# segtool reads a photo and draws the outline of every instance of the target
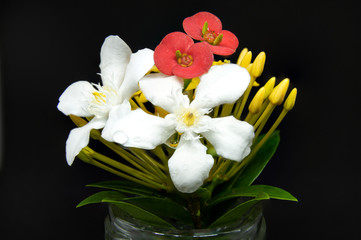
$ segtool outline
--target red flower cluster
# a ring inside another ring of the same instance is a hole
[[[167,75],[175,75],[182,78],[192,78],[197,77],[207,72],[212,65],[214,58],[213,54],[222,55],[224,56],[233,54],[238,46],[238,39],[234,34],[226,30],[222,30],[222,23],[216,16],[208,12],[200,12],[183,20],[183,25],[184,29],[187,34],[180,32],[174,32],[167,35],[156,48],[154,52],[154,61],[159,71]],[[192,38],[202,42],[195,43]]]

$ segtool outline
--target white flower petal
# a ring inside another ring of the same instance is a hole
[[[126,69],[131,57],[132,52],[128,45],[123,41],[120,37],[112,35],[107,37],[102,45],[100,54],[101,62],[99,66],[101,71],[101,75],[102,81],[104,86],[110,86],[118,90],[124,78]]]
[[[174,124],[170,122],[165,119],[151,115],[146,113],[140,109],[136,109],[118,120],[112,124],[111,129],[103,129],[107,136],[106,136],[108,141],[113,141],[123,145],[127,147],[134,147],[146,149],[153,149],[157,146],[165,142],[175,131]]]
[[[153,51],[149,49],[143,49],[131,55],[130,61],[127,67],[123,83],[120,87],[119,91],[121,96],[123,96],[123,99],[129,99],[135,92],[139,90],[138,84],[140,79],[152,68],[154,64]]]
[[[183,97],[179,97],[183,88],[183,84],[184,84],[182,79],[175,76],[168,76],[161,73],[156,73],[154,74],[150,74],[143,78],[139,83],[140,88],[143,92],[148,101],[150,101],[153,105],[161,107],[165,110],[169,112],[173,112],[178,109],[182,101]]]
[[[115,106],[110,110],[107,121],[103,130],[102,131],[102,137],[106,140],[114,143],[113,134],[116,130],[119,119],[120,119],[127,115],[131,110],[131,106],[129,102],[125,100],[123,103]]]
[[[200,77],[200,82],[196,89],[196,93],[195,98],[192,103],[192,106],[199,108],[212,108],[219,105],[227,103],[234,103],[244,92],[247,88],[249,84],[250,80],[250,76],[247,70],[241,67],[236,64],[225,64],[219,65],[212,66],[208,72]]]
[[[194,140],[185,140],[182,136],[180,141],[173,155],[168,162],[169,169],[172,180],[176,188],[181,192],[187,193],[191,193],[195,191],[202,186],[205,179],[209,176],[209,172],[215,162],[212,156],[206,153],[207,149],[198,139]]]
[[[75,158],[83,148],[87,146],[89,142],[89,135],[91,130],[94,129],[98,129],[103,128],[106,120],[103,118],[93,118],[90,122],[85,125],[85,126],[73,129],[71,131],[66,142],[66,159],[68,164],[71,165],[73,162]]]
[[[57,106],[58,110],[62,112],[66,115],[70,115],[70,114],[83,117],[89,117],[93,115],[88,111],[88,107],[93,98],[92,92],[96,89],[87,81],[77,81],[69,86],[62,94],[59,99],[59,102]]]
[[[253,126],[243,121],[238,120],[232,116],[227,117],[219,118],[214,118],[209,121],[209,131],[201,133],[214,147],[218,155],[231,160],[240,161],[250,153],[250,149],[254,136],[254,131]]]

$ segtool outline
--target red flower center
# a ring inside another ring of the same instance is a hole
[[[192,65],[193,63],[193,56],[186,53],[181,53],[179,50],[177,51],[176,52],[177,63],[179,64],[183,67],[188,67]]]
[[[203,39],[209,43],[209,44],[213,44],[218,35],[213,31],[206,31],[203,35]]]

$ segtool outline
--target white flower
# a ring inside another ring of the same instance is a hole
[[[148,114],[140,109],[133,111],[125,117],[120,119],[110,115],[107,125],[102,132],[105,139],[117,142],[125,146],[152,149],[160,144],[165,143],[167,139],[177,131],[182,135],[175,152],[168,162],[169,169],[172,180],[178,190],[182,192],[189,193],[196,191],[208,176],[214,162],[213,157],[206,153],[207,148],[199,141],[200,135],[204,136],[214,147],[219,155],[231,160],[240,161],[249,154],[252,141],[254,137],[254,129],[250,124],[236,119],[232,116],[217,118],[212,118],[206,115],[214,107],[226,103],[233,103],[242,95],[249,83],[250,77],[247,71],[235,64],[226,64],[212,67],[207,74],[201,76],[194,100],[190,102],[188,96],[182,94],[183,80],[173,76],[167,76],[160,73],[147,75],[139,83],[141,89],[149,101],[154,105],[161,107],[170,113],[164,118],[159,117]]]
[[[131,110],[129,99],[138,89],[138,82],[151,68],[154,64],[153,55],[153,51],[149,49],[143,49],[133,54],[130,48],[122,39],[117,36],[108,36],[105,40],[102,46],[100,54],[101,63],[100,64],[100,74],[103,85],[97,84],[92,84],[86,81],[79,81],[72,84],[63,92],[59,99],[58,109],[66,115],[74,115],[82,117],[94,117],[85,126],[73,129],[70,133],[66,143],[66,158],[69,165],[73,163],[75,157],[89,142],[89,136],[91,129],[100,129],[105,126],[109,115],[115,110],[123,116]]]

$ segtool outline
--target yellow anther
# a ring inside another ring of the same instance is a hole
[[[253,113],[251,114],[255,114],[257,113],[261,110],[263,102],[265,98],[264,97],[265,91],[265,87],[261,87],[263,88],[260,88],[252,100],[249,106],[249,112]]]
[[[270,102],[275,105],[280,105],[283,101],[287,91],[289,84],[289,79],[287,78],[283,80],[274,88],[269,97]]]
[[[92,93],[95,99],[98,103],[106,103],[106,96],[105,94],[100,92],[95,91]]]
[[[262,74],[264,68],[266,57],[265,52],[262,52],[258,54],[258,55],[255,59],[253,63],[252,73],[251,74],[255,77],[257,78],[258,77]]]
[[[275,85],[276,78],[275,77],[271,77],[273,78],[270,78],[264,86],[265,88],[265,93],[264,97],[267,98],[268,98],[270,94],[273,90]]]
[[[185,90],[191,90],[195,89],[198,85],[200,81],[199,77],[194,77],[196,78],[192,78],[191,82],[190,82]]]
[[[196,117],[195,116],[192,112],[188,112],[184,114],[183,117],[183,121],[186,126],[188,126],[188,127],[193,125],[195,121]]]
[[[288,111],[292,110],[293,106],[294,107],[296,99],[297,94],[297,90],[295,87],[290,93],[285,101],[284,105],[284,109]]]
[[[239,64],[240,66],[243,59],[248,52],[248,49],[246,48],[244,48],[241,52],[238,58],[237,62],[238,66]]]
[[[252,52],[250,51],[248,51],[240,63],[240,66],[245,68],[251,63],[252,57]]]

